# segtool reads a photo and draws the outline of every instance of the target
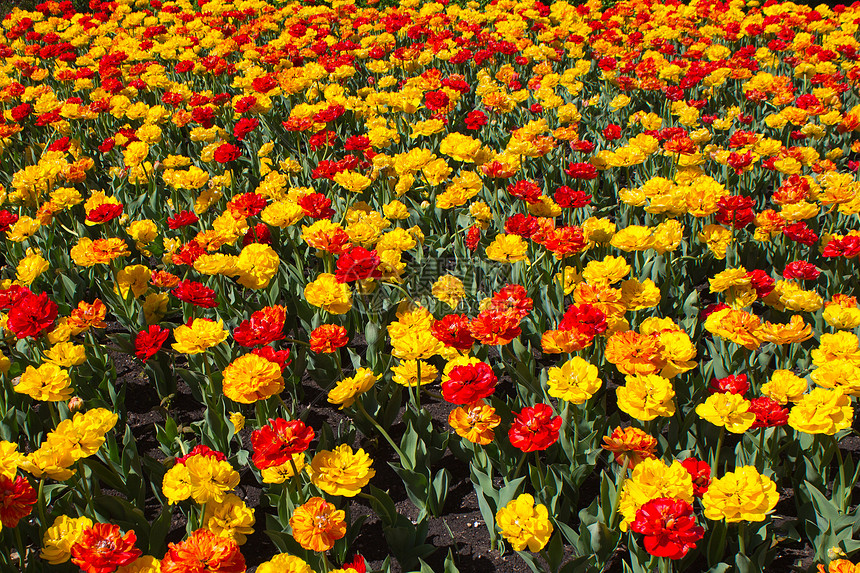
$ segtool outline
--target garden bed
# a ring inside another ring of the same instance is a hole
[[[860,466],[855,400],[860,394],[860,307],[858,303],[860,120],[860,4],[811,7],[779,2],[535,2],[358,4],[336,0],[330,3],[91,0],[88,6],[54,1],[12,10],[0,28],[0,185],[0,313],[0,510],[2,571],[111,573],[285,571],[640,573],[646,571],[846,571],[857,557],[860,514],[854,494]]]

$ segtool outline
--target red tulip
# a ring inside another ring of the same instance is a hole
[[[682,500],[666,498],[656,498],[646,503],[637,511],[635,520],[630,527],[633,531],[644,535],[644,547],[649,554],[660,557],[667,557],[671,559],[679,559],[685,556],[703,536],[705,530],[696,524],[692,505]]]

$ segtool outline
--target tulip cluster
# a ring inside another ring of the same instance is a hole
[[[615,3],[530,0],[358,2],[135,0],[92,0],[85,6],[50,0],[10,13],[0,24],[0,531],[0,570],[49,571],[67,561],[89,573],[246,571],[242,547],[264,532],[278,549],[257,571],[391,571],[391,561],[368,564],[353,550],[372,536],[352,497],[367,503],[385,535],[374,538],[403,570],[458,569],[454,554],[435,556],[429,524],[451,512],[450,491],[473,490],[493,548],[516,551],[532,571],[604,571],[621,557],[629,570],[768,570],[798,536],[828,571],[849,571],[854,551],[856,464],[846,448],[860,391],[860,180],[860,40],[860,4],[812,7],[774,0],[621,0]]]

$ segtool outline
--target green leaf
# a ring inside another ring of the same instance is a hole
[[[737,569],[738,573],[757,573],[759,570],[747,556],[742,553],[738,553],[735,557],[735,562]]]
[[[600,492],[601,514],[603,522],[608,523],[612,523],[615,518],[612,513],[616,497],[619,493],[616,489],[615,484],[610,478],[608,472],[604,472],[601,477]]]
[[[393,462],[389,462],[389,466],[396,472],[403,482],[408,496],[414,505],[420,510],[426,510],[429,496],[429,488],[428,490],[429,481],[425,475],[405,468]]]
[[[652,573],[652,570],[647,567],[651,561],[651,556],[646,553],[638,544],[635,536],[631,534],[628,538],[630,563],[633,573]]]
[[[90,457],[82,459],[84,464],[98,480],[106,484],[111,488],[124,493],[126,489],[125,483],[122,478],[95,458]]]
[[[460,573],[454,562],[453,554],[451,549],[449,549],[448,553],[444,562],[444,569],[443,573]]]
[[[412,425],[410,420],[407,424],[406,429],[401,439],[400,448],[406,457],[401,461],[405,469],[412,470],[416,469],[418,460],[419,445],[420,441],[418,433]]]
[[[416,572],[412,572],[415,573],[435,573],[431,567],[425,562],[421,559],[419,559],[420,569]]]
[[[383,522],[383,525],[392,525],[396,523],[398,514],[393,501],[388,493],[372,485],[368,485],[368,492],[371,497],[371,503],[375,511]]]
[[[94,497],[93,501],[96,508],[97,513],[109,518],[113,522],[117,523],[124,529],[134,529],[136,533],[142,540],[142,545],[147,545],[151,527],[141,510],[122,498],[116,496],[102,495]]]
[[[495,511],[490,505],[484,493],[477,484],[473,484],[477,497],[480,511],[488,530],[491,542],[493,544],[498,537],[495,528]]]
[[[159,442],[161,444],[172,449],[176,438],[178,437],[178,428],[175,420],[171,417],[168,416],[163,427],[156,424],[156,438]]]
[[[562,540],[562,535],[552,535],[550,540],[545,549],[549,567],[553,571],[558,571],[564,558],[564,550]]]
[[[579,544],[580,539],[578,534],[576,533],[574,529],[565,523],[557,520],[554,520],[553,522],[555,526],[560,532],[565,539],[571,545],[575,547]]]
[[[587,528],[590,534],[590,546],[593,553],[603,556],[607,556],[614,552],[621,534],[617,531],[612,531],[602,522],[599,521],[588,526]]]
[[[277,522],[273,516],[269,515],[267,518],[267,526],[265,530],[266,535],[270,538],[279,551],[286,553],[290,551],[290,541],[292,540],[292,536],[281,531],[281,526]]]
[[[158,517],[153,521],[150,529],[149,548],[149,554],[156,555],[160,555],[164,553],[166,549],[166,538],[170,528],[172,520],[172,512],[170,506],[166,506],[162,510]]]
[[[432,493],[431,514],[437,517],[442,515],[442,514],[449,489],[449,485],[451,481],[451,476],[450,471],[444,468],[438,471],[432,482]]]
[[[504,507],[506,505],[515,498],[521,484],[525,480],[525,476],[521,477],[506,483],[506,485],[499,489],[498,493],[497,504],[498,508]]]
[[[813,506],[817,514],[825,523],[832,523],[836,522],[843,516],[836,505],[833,503],[812,484],[808,481],[805,481],[806,490],[811,497]]]
[[[575,558],[565,564],[559,569],[559,573],[582,573],[591,571],[593,570],[588,561],[590,556],[584,555]]]
[[[721,562],[725,552],[725,547],[727,532],[727,524],[722,520],[713,522],[713,527],[709,532],[706,554],[709,565],[713,566]]]

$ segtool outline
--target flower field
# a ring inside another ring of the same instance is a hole
[[[469,572],[471,567],[427,532],[430,523],[447,525],[463,490],[474,496],[491,554],[516,556],[509,566],[547,573],[679,571],[860,571],[859,451],[854,401],[860,394],[860,219],[860,5],[811,8],[787,2],[631,0],[613,4],[496,0],[486,5],[407,1],[384,7],[350,2],[90,0],[87,13],[55,0],[13,12],[0,23],[0,230],[3,234],[0,285],[0,571],[113,573]],[[382,546],[386,559],[365,559],[358,547]]]

